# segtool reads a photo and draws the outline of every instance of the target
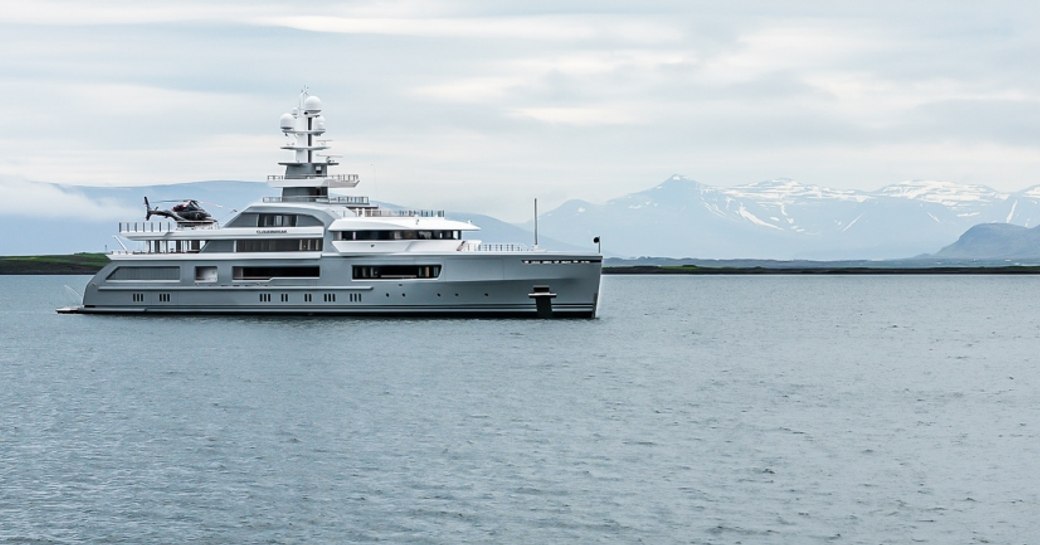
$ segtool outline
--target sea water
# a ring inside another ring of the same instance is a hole
[[[601,316],[595,320],[406,319],[106,316],[58,315],[53,309],[73,303],[65,286],[81,291],[88,277],[0,277],[0,543],[911,543],[1032,543],[1040,539],[1040,311],[1040,276],[769,276],[603,277]]]

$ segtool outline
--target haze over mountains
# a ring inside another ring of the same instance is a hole
[[[890,185],[876,191],[836,190],[786,179],[777,179],[728,188],[713,187],[676,175],[655,187],[598,204],[581,201],[570,201],[540,218],[540,230],[554,237],[572,244],[600,234],[606,251],[621,256],[660,256],[713,258],[822,259],[893,259],[933,253],[957,240],[960,235],[976,224],[996,222],[1009,223],[1027,227],[1040,223],[1040,185],[1013,193],[1001,193],[985,186],[914,180]]]
[[[119,222],[145,222],[143,197],[147,196],[153,205],[169,207],[173,202],[192,198],[197,200],[221,223],[229,219],[241,208],[279,192],[263,183],[238,181],[207,181],[202,182],[134,187],[70,187],[47,183],[21,182],[8,186],[12,190],[6,206],[0,208],[0,255],[66,254],[80,252],[99,252],[119,248],[115,236]],[[513,242],[532,243],[534,234],[523,228],[482,214],[450,211],[449,215],[454,219],[469,221],[482,228],[477,238],[490,242]],[[542,246],[559,249],[574,249],[571,245],[542,235]],[[588,249],[593,247],[590,241],[584,241],[583,248]],[[422,208],[421,203],[415,203],[410,208]],[[383,206],[396,207],[392,204],[379,203]],[[32,194],[32,201],[24,194]]]
[[[592,248],[592,237],[601,236],[604,254],[620,257],[656,256],[713,259],[897,259],[939,252],[939,257],[966,258],[1038,257],[1029,236],[1040,240],[1040,232],[1026,229],[1040,224],[1040,185],[1012,193],[1001,193],[985,186],[914,180],[890,185],[875,191],[836,190],[783,178],[727,188],[712,187],[676,174],[654,187],[597,204],[575,199],[539,216],[540,245],[554,249]],[[221,181],[131,188],[71,188],[49,184],[35,184],[29,189],[55,196],[52,205],[43,208],[20,205],[16,195],[13,205],[0,209],[0,228],[4,233],[0,254],[70,253],[80,251],[100,251],[114,246],[115,222],[143,220],[143,195],[154,200],[196,198],[214,204],[206,206],[221,221],[235,212],[230,206],[244,206],[274,192],[262,183]],[[487,242],[532,242],[533,221],[517,226],[474,213],[449,212],[455,218],[469,220],[483,228],[478,237]],[[1011,224],[1006,226],[970,228],[987,223]],[[421,202],[399,203],[406,207],[423,206]],[[969,242],[954,244],[964,234]]]

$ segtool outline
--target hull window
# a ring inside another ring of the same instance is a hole
[[[427,279],[438,278],[441,270],[441,265],[365,265],[363,266],[352,266],[352,273],[353,279],[390,279],[394,280],[405,279]]]
[[[277,277],[284,278],[318,278],[320,275],[320,268],[316,266],[305,266],[301,267],[297,266],[286,266],[282,267],[233,267],[233,278],[236,280],[265,280]]]
[[[180,277],[179,267],[175,266],[162,266],[154,267],[132,266],[122,266],[117,268],[108,275],[107,280],[118,281],[178,281]]]

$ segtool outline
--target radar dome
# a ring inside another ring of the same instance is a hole
[[[324,131],[326,127],[325,126],[325,118],[320,115],[314,117],[314,121],[313,128],[315,130]]]
[[[308,112],[316,112],[321,111],[321,103],[320,99],[316,96],[308,96],[304,101],[304,110]]]
[[[294,129],[295,119],[290,113],[286,113],[281,116],[280,121],[280,125],[281,129],[286,131]]]

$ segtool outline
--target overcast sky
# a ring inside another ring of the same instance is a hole
[[[31,0],[0,9],[0,117],[5,124],[0,161],[0,190],[11,193],[26,180],[86,185],[138,185],[214,179],[261,180],[287,158],[277,121],[305,86],[322,99],[334,153],[343,155],[340,172],[361,174],[365,195],[407,205],[485,212],[510,220],[523,220],[535,196],[546,208],[576,197],[597,202],[653,186],[674,172],[719,187],[782,177],[837,188],[873,189],[913,177],[983,184],[1008,192],[1040,183],[1040,3],[1032,1],[704,1],[336,2]]]

